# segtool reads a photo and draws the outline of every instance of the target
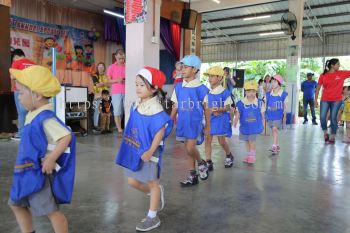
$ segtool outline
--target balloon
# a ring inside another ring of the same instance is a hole
[[[95,35],[98,39],[101,35],[100,32],[95,32]]]
[[[94,34],[91,30],[88,34],[88,37],[91,38],[95,35]]]
[[[93,41],[97,41],[97,37],[95,36],[93,36]]]
[[[96,32],[96,28],[92,28],[92,32]]]

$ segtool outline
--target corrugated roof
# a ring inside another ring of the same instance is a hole
[[[260,32],[274,32],[280,30],[280,22],[282,14],[288,11],[288,1],[282,0],[281,1],[237,8],[205,13],[202,16],[202,41],[204,44],[213,43],[223,43],[228,40],[226,35],[230,35],[231,40],[239,41],[267,39],[264,37],[259,36]],[[312,27],[312,23],[306,18],[306,14],[313,18],[313,16],[317,16],[317,22],[322,26],[325,33],[341,33],[345,31],[349,31],[350,23],[350,0],[308,0],[306,1],[312,8],[311,12],[307,7],[304,13],[303,28],[303,32],[305,36],[308,36],[316,33]],[[268,13],[272,17],[256,20],[244,21],[243,18],[256,16],[267,15]],[[276,35],[274,36],[266,36],[269,38],[276,38],[284,35]],[[312,22],[316,25],[316,20]]]

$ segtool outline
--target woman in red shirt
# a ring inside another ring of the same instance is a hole
[[[324,73],[319,77],[318,85],[316,90],[315,107],[318,107],[318,99],[319,91],[323,86],[323,91],[321,99],[320,110],[320,118],[322,130],[324,131],[324,135],[325,143],[330,144],[335,144],[335,137],[337,130],[338,126],[337,121],[337,114],[342,103],[342,92],[343,86],[345,79],[350,78],[350,71],[340,71],[339,68],[340,66],[339,59],[334,58],[326,61]],[[331,135],[328,134],[327,129],[327,113],[330,109],[331,127]]]

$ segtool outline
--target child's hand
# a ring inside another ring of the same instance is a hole
[[[49,157],[51,156],[46,156],[42,162],[42,173],[44,173],[48,175],[52,174],[54,169],[55,169],[56,163],[56,161],[54,161]]]
[[[238,120],[235,119],[233,124],[234,128],[236,128],[238,123]]]
[[[217,108],[212,108],[211,111],[214,116],[219,116],[223,114],[218,110],[220,109]]]
[[[153,154],[149,151],[148,151],[144,152],[144,153],[141,157],[141,159],[145,162],[149,161],[151,158]]]

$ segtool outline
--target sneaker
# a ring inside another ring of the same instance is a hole
[[[206,162],[204,161],[202,161],[202,162],[198,164],[198,168],[199,176],[201,180],[206,180],[208,178],[209,174],[208,166]]]
[[[229,157],[226,156],[224,164],[225,168],[229,168],[233,166],[234,160],[234,158],[231,153]]]
[[[164,192],[164,187],[163,185],[159,185],[160,191],[160,206],[158,211],[162,211],[163,210],[165,205]]]
[[[243,158],[243,163],[248,163],[250,155],[246,155],[248,156],[245,156],[244,160]]]
[[[210,159],[210,161],[206,161],[208,169],[208,171],[213,171],[214,167],[213,168],[213,163]]]
[[[329,138],[328,142],[326,143],[329,144],[335,144],[335,138]]]
[[[271,154],[273,155],[278,154],[278,151],[277,146],[273,146],[268,150],[273,153]]]
[[[20,141],[21,138],[17,132],[16,134],[11,137],[11,140],[18,141]]]
[[[277,148],[277,152],[280,152],[280,148],[281,149],[279,145],[277,145],[276,148]]]
[[[315,121],[313,121],[312,123],[313,125],[317,125],[319,124]]]
[[[193,176],[192,175],[188,176],[185,180],[180,182],[181,186],[183,187],[187,187],[191,186],[196,185],[200,182],[198,180],[198,176],[197,174]]]
[[[108,133],[107,130],[103,130],[102,129],[101,134],[107,134]]]
[[[329,139],[329,134],[324,134],[324,137],[325,143],[328,143]]]
[[[137,231],[141,231],[144,232],[149,231],[156,228],[160,226],[161,222],[158,216],[151,218],[147,216],[144,220],[143,218],[139,224],[137,224],[136,229]]]
[[[346,138],[345,138],[341,141],[344,143],[350,143],[350,138],[348,137]]]
[[[107,130],[108,135],[109,134],[114,132],[110,130]]]
[[[254,164],[256,160],[256,157],[254,156],[248,156],[247,161],[248,164]]]
[[[304,120],[303,124],[307,124],[308,122],[308,120]]]

